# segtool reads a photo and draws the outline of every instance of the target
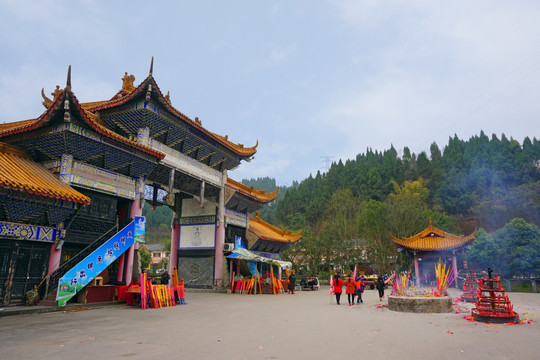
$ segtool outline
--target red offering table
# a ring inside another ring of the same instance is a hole
[[[140,286],[129,286],[127,290],[126,291],[126,304],[129,305],[134,305],[134,303],[139,303],[140,301],[140,294],[141,290]]]
[[[128,295],[127,293],[128,287],[127,285],[117,285],[116,287],[115,285],[116,291],[116,300],[126,300]]]

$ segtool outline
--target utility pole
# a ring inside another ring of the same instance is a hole
[[[326,172],[329,170],[331,162],[331,159],[335,157],[331,156],[321,156],[321,161],[325,164],[323,168]]]

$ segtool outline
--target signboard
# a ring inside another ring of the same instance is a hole
[[[239,236],[235,236],[235,248],[245,248],[244,243],[243,245],[242,238]]]
[[[205,225],[197,225],[181,226],[180,231],[179,249],[195,249],[214,248],[215,244],[215,236],[216,228],[215,224],[207,224]]]
[[[248,226],[247,214],[242,213],[232,210],[226,208],[225,211],[225,215],[226,223],[229,224],[235,225],[240,227],[247,228]]]
[[[143,217],[135,217],[135,220],[129,224],[66,273],[59,281],[56,300],[58,301],[58,306],[63,306],[79,291],[87,285],[122,254],[131,247],[134,243],[135,224],[145,221]]]
[[[146,221],[145,217],[136,217],[136,219],[134,229],[134,241],[136,242],[145,243],[145,235]]]

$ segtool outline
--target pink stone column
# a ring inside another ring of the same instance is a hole
[[[416,254],[414,254],[414,262],[415,268],[416,282],[416,286],[420,286],[420,278],[419,265],[418,258]]]
[[[59,268],[60,263],[61,259],[61,249],[59,250],[56,249],[57,245],[57,243],[52,243],[51,246],[49,261],[48,270],[48,274],[52,273],[54,271]]]
[[[215,262],[214,277],[215,285],[218,289],[223,287],[223,260],[224,258],[223,249],[225,241],[225,220],[224,216],[225,212],[224,193],[225,190],[224,185],[226,182],[226,174],[224,174],[222,180],[222,184],[221,189],[219,194],[218,213],[218,217],[217,221],[218,225],[216,230],[215,241]]]
[[[125,275],[126,283],[130,283],[132,279],[133,269],[133,265],[135,248],[136,244],[134,244],[128,249],[127,254],[127,259]],[[131,205],[130,213],[130,217],[132,220],[136,216],[141,216],[142,212],[141,201],[139,200],[134,200]]]
[[[178,217],[175,215],[173,219],[173,225],[171,235],[171,246],[169,258],[169,274],[174,274],[174,267],[177,267],[177,253],[179,245],[179,238],[180,226],[178,222]]]
[[[118,269],[117,276],[116,280],[120,282],[123,281],[124,270],[125,260],[125,254],[120,255],[120,256],[118,260]],[[125,283],[127,284],[128,286],[131,281],[131,279],[126,279]]]

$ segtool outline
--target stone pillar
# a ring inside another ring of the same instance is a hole
[[[224,219],[225,207],[224,201],[225,193],[226,174],[224,174],[222,178],[221,190],[219,194],[218,215],[218,225],[216,230],[215,243],[215,262],[214,277],[215,285],[219,288],[223,287],[223,257],[224,259],[223,249],[225,241],[225,223]]]
[[[125,258],[125,254],[124,252],[118,259],[118,270],[116,280],[119,282],[125,281],[123,279],[124,272]],[[125,282],[127,286],[131,281],[131,279],[126,279]]]
[[[416,252],[414,252],[414,262],[415,268],[416,282],[416,286],[420,286],[420,276],[419,265],[418,258]]]
[[[216,230],[215,253],[215,267],[214,278],[216,286],[220,289],[223,285],[223,260],[224,256],[223,254],[223,250],[225,235],[225,229],[224,222],[220,221],[218,226]]]
[[[129,248],[127,252],[127,258],[126,269],[125,273],[126,283],[131,282],[134,270],[133,266],[134,264],[134,258],[136,243]],[[132,202],[130,212],[130,217],[132,220],[136,216],[142,216],[142,207],[141,200],[137,199]]]
[[[57,250],[57,243],[52,243],[51,246],[49,261],[48,270],[48,274],[52,273],[54,271],[59,268],[59,266],[61,259],[61,252],[62,254],[61,248]],[[64,240],[59,240],[62,241]]]
[[[178,250],[179,244],[179,237],[180,229],[179,220],[179,216],[175,213],[173,216],[172,224],[171,241],[171,245],[169,259],[169,274],[174,274],[174,267],[177,267]]]

